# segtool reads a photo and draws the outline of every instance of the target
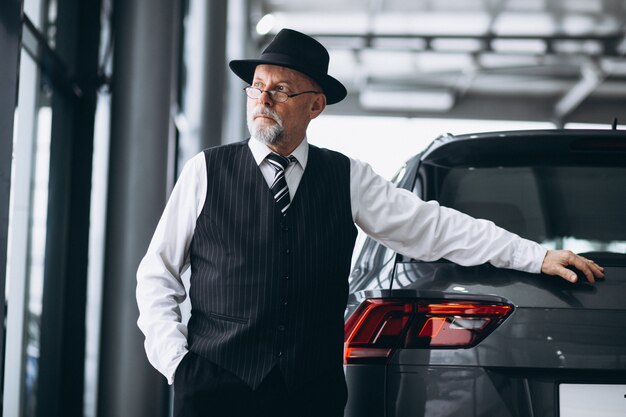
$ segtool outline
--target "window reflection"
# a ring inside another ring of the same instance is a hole
[[[7,306],[5,373],[5,383],[3,397],[3,415],[35,416],[37,400],[37,385],[39,370],[42,304],[43,298],[44,267],[46,247],[50,152],[52,115],[52,92],[43,81],[36,48],[27,51],[23,46],[20,60],[19,87],[14,138],[14,160],[12,171],[9,246],[10,253],[6,286]],[[27,18],[40,30],[45,31],[46,21],[42,16],[45,2],[39,0],[26,0],[23,7]]]
[[[46,233],[49,169],[49,164],[52,112],[50,107],[46,106],[40,108],[37,114],[36,127],[37,125],[33,170],[31,220],[30,226],[29,275],[25,369],[24,409],[27,416],[35,416],[36,394],[40,340],[40,330],[42,306]]]
[[[550,249],[567,249],[577,252],[606,252],[622,254],[626,252],[626,228],[623,218],[623,209],[626,198],[623,193],[617,192],[626,188],[626,170],[621,167],[569,166],[537,167],[455,168],[441,173],[444,178],[437,198],[442,205],[454,208],[474,217],[488,219],[500,226],[521,236],[541,243]]]

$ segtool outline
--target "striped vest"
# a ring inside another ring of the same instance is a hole
[[[188,327],[189,349],[233,373],[255,389],[275,366],[279,366],[288,386],[294,387],[323,373],[342,369],[343,329],[343,316],[347,300],[349,268],[356,235],[351,213],[350,192],[350,160],[338,153],[310,146],[307,167],[286,216],[282,216],[275,205],[273,196],[246,142],[205,149],[208,183],[206,201],[197,222],[190,250],[192,274],[190,292],[192,311]]]

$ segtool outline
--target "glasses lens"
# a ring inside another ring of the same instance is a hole
[[[275,102],[284,102],[288,99],[288,95],[286,93],[272,90],[271,92],[270,90],[270,94],[272,98]]]
[[[262,93],[263,92],[259,89],[254,87],[246,87],[244,89],[247,96],[252,99],[258,99]]]
[[[273,101],[278,102],[284,102],[290,97],[286,93],[273,90],[262,90],[256,87],[245,87],[244,90],[247,96],[252,99],[257,99],[261,96],[263,92],[267,92],[270,96]]]

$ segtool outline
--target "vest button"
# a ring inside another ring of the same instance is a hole
[[[290,249],[285,249],[284,252],[284,254],[288,255],[289,253],[290,255]]]
[[[283,232],[285,232],[289,231],[289,229],[287,225],[282,225],[281,228]]]
[[[281,297],[281,303],[286,306],[287,304],[288,306],[288,302],[287,298],[283,297],[282,299]]]
[[[289,275],[285,274],[282,278],[285,280],[289,280],[290,279]]]
[[[285,329],[285,326],[283,325],[278,325],[277,328],[277,330],[282,331],[286,330]]]
[[[277,354],[278,357],[282,357],[283,356],[283,352],[281,351],[280,350]]]

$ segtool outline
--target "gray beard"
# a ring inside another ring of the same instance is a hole
[[[272,110],[262,107],[257,107],[251,112],[249,112],[247,119],[247,125],[251,135],[267,145],[275,145],[280,143],[284,136],[284,131],[282,119]],[[270,116],[275,120],[275,124],[269,127],[260,127],[255,124],[254,119],[254,115],[261,115],[261,114]]]
[[[255,126],[254,121],[248,120],[248,128],[250,132],[254,137],[262,142],[267,145],[275,145],[281,142],[283,138],[284,134],[284,129],[279,124],[275,124],[270,127],[259,127]]]

